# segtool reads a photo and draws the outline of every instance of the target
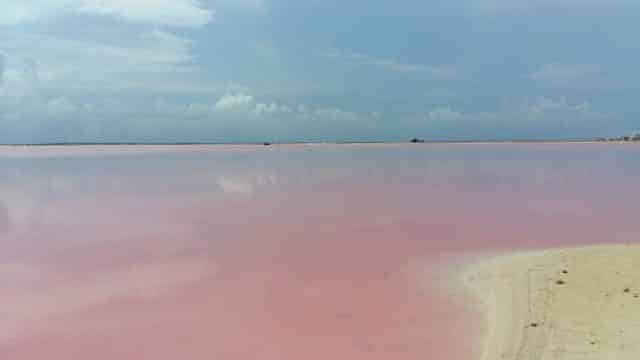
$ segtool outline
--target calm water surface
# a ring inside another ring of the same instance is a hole
[[[473,359],[471,336],[479,327],[459,294],[446,288],[441,268],[469,254],[494,249],[535,248],[579,244],[639,241],[640,185],[640,146],[609,144],[425,144],[417,145],[301,145],[291,146],[77,147],[0,147],[0,358],[21,360],[124,359],[312,360],[317,359]]]

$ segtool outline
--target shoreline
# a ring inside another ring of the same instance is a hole
[[[93,142],[45,143],[0,143],[0,147],[80,147],[103,146],[214,146],[255,146],[259,147],[266,146],[309,145],[395,145],[404,144],[416,146],[418,145],[451,144],[588,144],[592,143],[607,144],[629,144],[638,143],[638,141],[612,140],[578,139],[543,139],[541,140],[427,140],[414,143],[410,141],[331,141],[269,142],[162,142]]]
[[[586,247],[517,252],[513,254],[484,257],[484,261],[474,260],[458,274],[462,284],[479,306],[484,316],[483,339],[479,339],[481,348],[476,360],[501,359],[525,359],[535,360],[558,359],[594,359],[613,358],[623,360],[630,360],[640,354],[640,245],[597,245]]]
[[[541,146],[549,145],[562,146],[582,145],[587,146],[596,146],[631,147],[639,142],[587,141],[558,140],[553,141],[444,141],[425,142],[416,144],[407,142],[320,142],[298,143],[271,143],[267,145],[251,143],[128,143],[120,144],[116,143],[56,144],[0,144],[0,158],[27,157],[76,156],[110,155],[115,154],[180,152],[215,151],[257,150],[286,149],[333,148],[359,147],[363,148],[384,147],[404,147],[409,148],[455,146]]]

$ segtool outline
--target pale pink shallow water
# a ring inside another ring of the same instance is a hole
[[[474,359],[470,344],[480,324],[459,294],[441,287],[445,274],[437,270],[479,250],[526,248],[640,240],[637,219],[640,208],[640,146],[601,144],[550,144],[440,145],[321,145],[254,147],[249,146],[0,148],[0,358],[24,360],[109,359],[250,359],[277,360],[350,359]]]

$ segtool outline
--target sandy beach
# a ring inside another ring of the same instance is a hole
[[[604,245],[598,246],[518,253],[514,255],[502,255],[470,266],[463,274],[463,281],[480,301],[486,315],[486,325],[478,358],[482,360],[497,359],[635,359],[640,353],[640,245]]]

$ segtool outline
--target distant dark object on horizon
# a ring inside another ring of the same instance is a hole
[[[272,144],[269,142],[264,142],[263,145],[265,146],[269,146]]]
[[[418,138],[413,138],[409,141],[412,143],[423,143],[426,141]]]

